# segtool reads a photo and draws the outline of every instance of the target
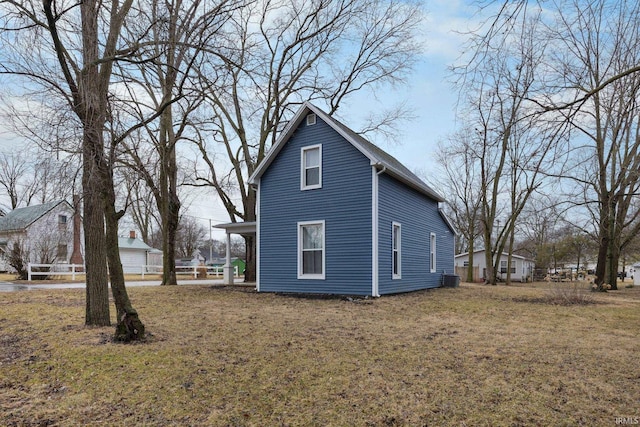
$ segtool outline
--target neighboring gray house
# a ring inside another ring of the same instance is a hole
[[[74,214],[73,207],[63,199],[43,204],[19,208],[9,212],[4,216],[0,217],[0,258],[6,261],[14,245],[19,245],[24,255],[25,260],[32,263],[63,263],[68,262],[71,255],[73,242],[73,233],[72,218]]]
[[[369,295],[376,296],[441,286],[444,274],[454,274],[454,230],[438,207],[444,199],[398,161],[310,103],[305,103],[294,116],[249,180],[257,189],[257,261],[257,291]]]
[[[74,236],[73,225],[74,209],[65,199],[52,202],[15,209],[0,218],[0,270],[13,271],[7,261],[14,244],[18,244],[23,252],[25,261],[32,263],[52,264],[57,263],[69,263],[72,255]],[[130,232],[129,238],[124,237],[119,238],[120,256],[125,273],[140,273],[143,265],[162,265],[162,252],[148,246],[142,240],[135,238],[135,232]],[[78,223],[79,234],[77,238],[80,254],[85,254],[82,245],[82,230]]]

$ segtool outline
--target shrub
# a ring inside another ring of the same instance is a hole
[[[24,280],[28,280],[28,273],[26,268],[26,264],[24,261],[25,255],[21,246],[19,242],[14,242],[13,247],[10,253],[9,258],[9,265],[15,269],[17,273],[19,279]]]
[[[582,305],[591,304],[595,302],[592,294],[588,290],[578,286],[578,283],[573,283],[573,286],[560,285],[556,286],[548,291],[544,298],[547,303],[558,305]]]

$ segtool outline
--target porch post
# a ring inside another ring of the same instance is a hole
[[[225,264],[223,268],[223,281],[225,285],[233,285],[234,281],[234,272],[233,267],[231,264],[231,236],[228,230],[226,236],[226,257]]]

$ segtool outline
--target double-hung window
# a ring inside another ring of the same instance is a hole
[[[434,233],[430,233],[430,271],[431,273],[435,273],[437,268],[436,265],[436,234]]]
[[[324,221],[311,221],[309,222],[298,222],[298,278],[303,279],[325,279],[325,225]]]
[[[392,227],[392,279],[401,279],[401,224],[393,222]]]
[[[501,260],[500,265],[500,273],[507,273],[507,261],[505,260]],[[516,272],[516,265],[515,261],[511,261],[511,266],[510,271],[511,269],[511,274],[515,274]]]
[[[322,186],[322,145],[312,145],[314,146],[303,147],[301,153],[301,190],[307,190],[321,188]]]

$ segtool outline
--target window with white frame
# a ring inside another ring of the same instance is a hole
[[[312,222],[298,222],[298,278],[305,279],[325,279],[325,221],[314,221]]]
[[[401,279],[401,224],[394,222],[392,224],[392,279]]]
[[[315,145],[313,146],[303,147],[301,153],[301,190],[307,190],[321,188],[322,186],[322,145]]]
[[[434,233],[430,233],[430,272],[432,273],[436,272],[436,234]]]

